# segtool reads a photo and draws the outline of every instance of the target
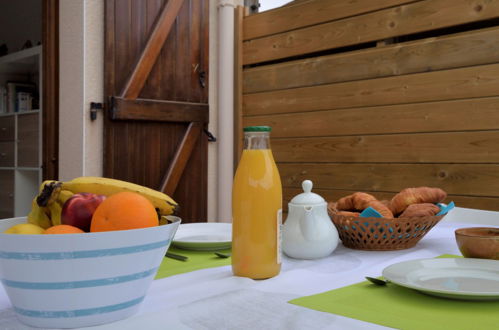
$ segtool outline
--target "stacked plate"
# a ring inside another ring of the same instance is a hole
[[[210,251],[223,250],[231,248],[232,234],[232,225],[229,223],[190,223],[188,224],[181,224],[178,229],[173,240],[172,245],[183,249],[203,251]]]

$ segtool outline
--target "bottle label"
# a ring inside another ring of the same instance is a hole
[[[277,210],[277,263],[280,264],[282,263],[282,225],[283,227],[282,220],[282,209]]]

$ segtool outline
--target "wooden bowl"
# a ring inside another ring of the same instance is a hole
[[[461,228],[456,230],[455,233],[456,241],[460,251],[464,257],[473,258],[478,258],[499,260],[499,228],[489,227],[472,227],[468,228]]]

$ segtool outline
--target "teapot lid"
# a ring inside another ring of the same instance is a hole
[[[311,192],[313,185],[312,181],[310,180],[304,180],[302,183],[302,188],[304,192],[297,195],[291,200],[290,204],[304,205],[319,204],[325,203],[325,200],[319,195],[315,193]]]

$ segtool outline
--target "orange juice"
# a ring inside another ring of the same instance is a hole
[[[232,267],[234,275],[258,279],[272,278],[280,272],[281,263],[280,230],[282,219],[281,213],[282,205],[282,190],[280,178],[268,141],[268,131],[246,131],[245,127],[245,146],[234,180],[232,198],[233,229],[232,246]]]

